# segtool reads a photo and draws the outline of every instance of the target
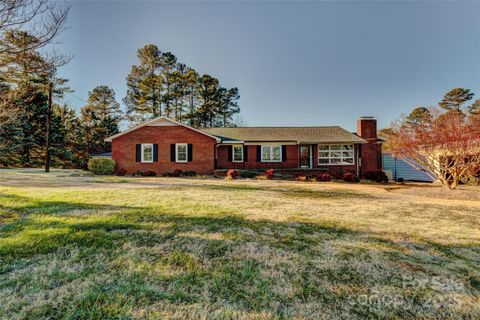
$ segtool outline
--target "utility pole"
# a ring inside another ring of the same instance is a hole
[[[46,140],[45,161],[45,171],[47,174],[50,170],[50,137],[51,121],[52,99],[53,83],[49,81],[48,88],[48,102],[46,118],[46,136],[45,134]]]

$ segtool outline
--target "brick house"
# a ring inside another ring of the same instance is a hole
[[[157,175],[177,169],[195,171],[200,174],[213,174],[216,170],[220,171],[229,169],[250,170],[276,169],[280,171],[324,171],[332,173],[345,172],[352,172],[358,175],[370,170],[382,170],[381,140],[377,139],[376,120],[372,117],[362,117],[357,122],[357,133],[352,133],[338,126],[316,127],[253,127],[231,128],[194,128],[165,117],[160,117],[105,139],[112,143],[112,159],[116,161],[116,170],[124,169],[129,173],[140,171],[155,171]]]

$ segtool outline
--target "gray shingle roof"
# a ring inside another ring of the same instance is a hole
[[[358,136],[338,126],[331,126],[327,127],[249,127],[227,128],[200,128],[199,130],[205,133],[219,137],[224,141],[243,141],[250,142],[261,141],[265,142],[270,141],[275,141],[305,143],[341,143],[345,142],[352,143],[365,143],[366,141]]]

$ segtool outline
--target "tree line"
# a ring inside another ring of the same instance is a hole
[[[127,78],[127,94],[123,101],[126,106],[126,117],[130,124],[135,124],[154,117],[165,116],[193,126],[211,127],[216,126],[231,126],[235,125],[233,117],[241,111],[238,105],[239,93],[238,88],[226,88],[221,86],[219,80],[207,74],[201,75],[193,68],[177,61],[175,55],[170,52],[162,52],[156,45],[150,44],[138,50],[137,55],[139,63],[131,67],[131,71]]]
[[[113,89],[103,85],[95,87],[89,92],[88,99],[78,113],[61,98],[73,91],[68,85],[68,79],[59,78],[58,69],[70,60],[56,51],[45,54],[44,47],[62,30],[69,8],[43,0],[13,0],[0,6],[0,18],[7,17],[11,22],[0,22],[0,166],[38,167],[45,164],[46,145],[52,166],[84,168],[91,155],[110,151],[110,144],[103,139],[119,132],[121,122],[126,121],[129,126],[160,116],[166,116],[193,126],[235,126],[234,116],[241,111],[238,105],[239,89],[222,87],[219,80],[207,74],[201,75],[194,69],[178,61],[173,53],[160,51],[156,45],[149,44],[137,51],[138,64],[132,66],[131,71],[127,76],[127,93],[123,99],[126,109],[123,113]],[[48,18],[38,20],[43,23],[32,28],[28,21],[35,21],[41,13],[49,13]],[[49,104],[49,98],[53,99],[53,104]]]

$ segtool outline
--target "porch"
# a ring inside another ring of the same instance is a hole
[[[333,144],[331,146],[327,144],[298,144],[294,143],[286,144],[271,144],[263,143],[252,145],[235,144],[228,145],[226,144],[218,145],[216,150],[215,171],[219,173],[228,171],[229,169],[262,172],[269,169],[273,169],[279,172],[320,172],[357,171],[359,149],[359,145]],[[277,148],[270,154],[268,154],[269,148]]]

